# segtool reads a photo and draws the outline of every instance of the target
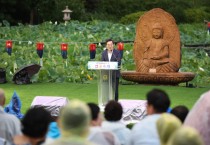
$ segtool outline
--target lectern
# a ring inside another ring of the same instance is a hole
[[[98,74],[98,101],[99,107],[103,110],[105,106],[109,100],[113,100],[115,92],[116,76],[116,70],[118,70],[118,62],[99,61],[89,61],[88,64],[88,69],[92,70],[96,70]]]

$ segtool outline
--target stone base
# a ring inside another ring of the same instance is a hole
[[[142,73],[134,71],[123,71],[125,72],[121,72],[121,75],[124,80],[135,82],[142,84],[152,84],[169,85],[178,85],[180,83],[191,81],[195,76],[195,74],[190,72],[183,72],[165,73]]]

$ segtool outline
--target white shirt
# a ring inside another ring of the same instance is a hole
[[[112,52],[108,52],[107,50],[109,62],[111,59],[113,51]]]
[[[131,134],[131,130],[126,127],[125,124],[124,124],[120,121],[103,121],[102,124],[102,129],[107,131],[111,131],[118,139],[120,141],[121,145],[127,145],[130,139]]]
[[[160,115],[161,114],[152,114],[154,115],[149,115],[144,118],[143,120],[138,123],[134,125],[131,131],[132,136],[131,136],[130,140],[129,145],[160,145],[159,135],[158,134],[156,126],[156,121],[159,119]]]
[[[101,127],[97,126],[91,126],[90,128],[89,137],[88,135],[88,140],[96,144],[101,145],[120,145],[120,143],[117,137],[111,132],[107,131],[103,131]]]

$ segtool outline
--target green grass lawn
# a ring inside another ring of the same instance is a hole
[[[37,83],[26,85],[18,85],[10,83],[2,84],[0,84],[0,88],[3,88],[5,91],[7,99],[6,103],[8,104],[12,95],[15,90],[20,97],[22,103],[22,107],[21,109],[23,113],[29,108],[35,96],[63,96],[72,99],[76,98],[82,100],[86,102],[93,102],[97,103],[98,99],[97,94],[97,82],[95,81],[91,81],[89,82],[84,84],[74,83]],[[172,102],[171,107],[178,105],[185,105],[190,108],[191,108],[201,94],[209,90],[210,86],[202,88],[187,88],[183,86],[162,86],[140,85],[124,85],[120,84],[119,89],[119,95],[120,99],[131,99],[144,100],[147,92],[153,88],[157,88],[162,89],[166,91],[170,97],[171,101]]]

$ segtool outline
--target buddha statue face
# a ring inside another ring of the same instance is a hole
[[[152,27],[152,37],[156,39],[158,39],[162,38],[163,34],[163,28],[160,23],[155,23]]]
[[[153,28],[152,34],[153,38],[158,39],[162,38],[162,30],[157,28],[155,28],[154,30]]]

